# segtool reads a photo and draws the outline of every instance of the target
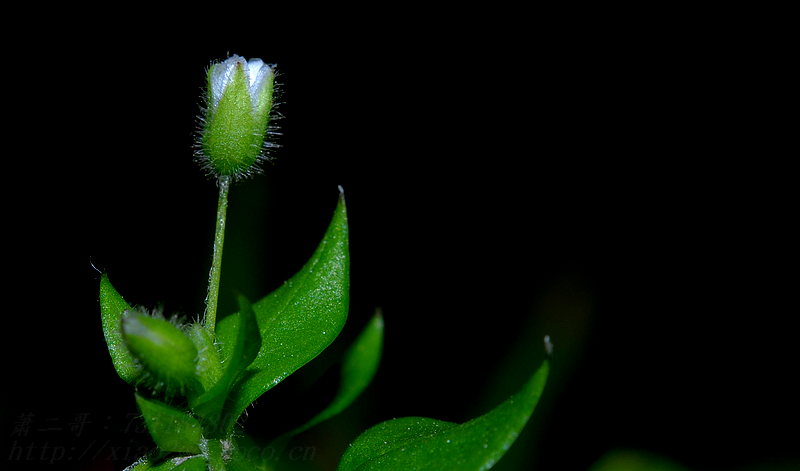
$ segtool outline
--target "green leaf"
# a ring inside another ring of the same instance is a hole
[[[236,382],[230,392],[226,417],[237,418],[254,400],[322,352],[337,336],[345,324],[349,303],[349,258],[347,218],[344,194],[340,193],[339,201],[331,222],[321,242],[307,263],[294,276],[273,292],[252,305],[261,334],[261,347],[256,358]],[[217,322],[217,336],[223,344],[223,355],[226,341],[234,336],[236,317],[229,316]]]
[[[106,273],[101,275],[100,286],[100,302],[102,326],[105,338],[114,367],[121,378],[130,384],[140,376],[140,370],[132,354],[127,347],[122,333],[121,324],[124,312],[131,307],[116,290],[110,282]]]
[[[261,348],[262,343],[261,336],[255,314],[249,301],[243,296],[239,295],[238,300],[240,311],[227,317],[224,328],[218,330],[218,340],[222,347],[222,351],[225,359],[226,371],[222,381],[232,383],[256,358]]]
[[[511,446],[532,413],[543,391],[549,371],[549,362],[547,358],[522,389],[516,394],[486,414],[461,425],[424,418],[408,417],[386,421],[371,428],[362,434],[348,447],[338,467],[338,471],[416,469],[421,470],[438,470],[451,469],[479,471],[491,468]]]
[[[226,331],[226,335],[220,341],[231,346],[229,353],[225,361],[226,366],[224,372],[215,385],[190,404],[193,411],[200,416],[208,420],[204,429],[206,436],[216,437],[224,435],[226,431],[226,422],[233,422],[235,417],[225,420],[221,414],[229,390],[234,381],[244,369],[248,367],[256,357],[261,347],[261,338],[254,312],[250,304],[244,296],[238,296],[240,309],[239,313],[235,314]],[[230,338],[232,333],[236,337]]]
[[[146,399],[135,393],[136,401],[144,417],[145,423],[154,441],[159,448],[164,451],[195,453],[200,453],[199,443],[202,439],[202,428],[199,422],[191,416],[163,403]]]
[[[371,382],[377,370],[381,357],[384,333],[384,324],[382,314],[378,310],[345,354],[342,366],[339,390],[330,405],[303,425],[279,437],[276,441],[282,441],[300,433],[340,413],[354,401]]]

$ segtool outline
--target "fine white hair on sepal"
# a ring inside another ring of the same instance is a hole
[[[553,345],[548,334],[544,338],[544,344],[546,353],[548,356],[552,355],[553,351]]]

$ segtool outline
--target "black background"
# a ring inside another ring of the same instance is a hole
[[[220,311],[232,312],[235,289],[256,300],[287,280],[309,258],[329,222],[341,184],[346,193],[350,231],[352,297],[348,325],[329,351],[259,400],[244,428],[265,438],[302,422],[325,404],[335,385],[335,360],[379,305],[386,321],[385,355],[374,384],[348,412],[296,439],[298,445],[318,447],[309,469],[333,469],[347,444],[369,426],[393,417],[424,416],[461,423],[487,411],[516,391],[543,359],[542,336],[550,334],[555,345],[550,382],[527,428],[496,469],[585,469],[606,451],[618,447],[648,450],[700,470],[727,470],[797,456],[796,352],[788,321],[798,310],[786,301],[792,290],[788,224],[797,212],[781,205],[797,192],[780,178],[785,170],[748,151],[749,139],[725,126],[738,105],[731,103],[724,64],[670,42],[577,27],[566,21],[563,29],[517,29],[485,35],[419,25],[424,34],[381,35],[379,23],[350,34],[302,28],[260,37],[175,38],[162,26],[162,41],[124,41],[125,34],[103,36],[55,55],[56,70],[68,71],[61,90],[43,98],[59,139],[48,150],[36,126],[26,126],[25,141],[54,155],[41,165],[55,178],[27,178],[22,194],[8,199],[25,215],[13,226],[29,245],[15,279],[18,327],[4,337],[24,339],[6,355],[15,387],[4,386],[3,431],[10,445],[2,451],[12,465],[48,462],[42,443],[67,447],[57,466],[128,466],[122,451],[148,445],[146,434],[124,434],[136,410],[131,391],[114,373],[102,336],[97,299],[98,267],[130,302],[195,316],[203,309],[216,206],[216,187],[191,160],[206,66],[233,53],[278,64],[280,89],[277,149],[261,175],[231,188]],[[79,436],[66,425],[82,412],[91,420]],[[21,413],[35,416],[27,435],[14,431]],[[104,460],[113,446],[121,447],[116,460]]]

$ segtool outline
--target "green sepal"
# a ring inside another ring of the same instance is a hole
[[[249,301],[242,295],[238,296],[239,312],[229,317],[234,319],[228,322],[228,326],[218,338],[218,341],[227,346],[223,351],[225,355],[225,370],[214,386],[206,390],[204,394],[190,404],[192,411],[206,420],[205,429],[206,435],[212,437],[218,437],[226,434],[230,425],[238,418],[222,416],[222,411],[231,386],[236,378],[251,364],[258,354],[261,347],[261,336],[255,316]]]
[[[192,453],[200,453],[200,442],[202,438],[202,428],[200,423],[193,417],[166,404],[153,400],[146,399],[135,393],[136,401],[142,413],[147,428],[157,446],[164,451]]]
[[[196,375],[198,380],[199,386],[196,390],[191,390],[186,393],[190,404],[206,391],[214,386],[219,380],[223,372],[222,363],[213,339],[203,325],[199,323],[194,323],[189,329],[188,334],[194,345],[197,351],[196,370]]]
[[[203,154],[208,158],[210,165],[221,175],[235,175],[247,171],[257,160],[260,154],[264,138],[263,132],[258,132],[254,118],[248,80],[241,64],[237,63],[236,69],[221,97],[215,109],[209,111],[202,137]],[[210,96],[213,87],[210,82],[212,76],[213,67],[222,67],[219,63],[209,69],[208,84],[209,102],[214,101]]]
[[[257,357],[233,385],[226,408],[226,417],[237,418],[253,401],[321,353],[338,336],[346,321],[349,304],[349,255],[347,215],[344,194],[340,193],[339,201],[330,224],[321,242],[307,263],[290,279],[279,288],[252,305],[261,334],[262,344]],[[217,338],[230,337],[236,319],[229,316],[217,322]]]
[[[362,433],[346,450],[337,471],[414,469],[435,471],[447,469],[478,470],[490,468],[500,459],[513,443],[531,415],[543,391],[549,371],[549,360],[545,360],[519,392],[486,414],[460,425],[426,418],[409,417],[390,420],[377,425]]]
[[[199,398],[218,383],[223,373],[222,363],[213,339],[207,330],[202,324],[194,323],[189,330],[189,336],[198,351],[196,372],[198,383],[197,387],[187,391],[187,398],[190,409],[194,410],[198,403]]]
[[[131,307],[116,290],[110,282],[106,273],[101,275],[99,297],[101,312],[101,317],[103,332],[115,370],[123,380],[129,383],[135,382],[141,376],[141,370],[137,364],[134,357],[126,345],[122,333],[121,323],[125,311]]]
[[[274,86],[274,79],[275,73],[274,69],[269,75],[267,79],[268,80],[256,101],[256,106],[254,109],[254,123],[256,127],[255,132],[259,134],[262,138],[262,142],[268,127],[271,109],[273,104]]]

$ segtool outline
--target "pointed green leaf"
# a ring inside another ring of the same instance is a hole
[[[261,347],[261,338],[254,312],[248,300],[243,296],[238,296],[240,310],[233,318],[220,341],[225,344],[229,345],[225,362],[225,370],[214,386],[190,404],[194,412],[208,421],[205,427],[205,432],[207,436],[217,437],[223,435],[226,429],[226,422],[235,422],[235,417],[224,420],[221,413],[231,385],[241,372],[251,364],[256,357]]]
[[[101,275],[100,286],[100,301],[102,325],[105,338],[113,364],[120,377],[128,383],[132,383],[139,377],[140,370],[132,354],[127,347],[122,334],[121,325],[123,314],[130,306],[116,290],[110,282],[106,273]]]
[[[256,359],[262,344],[261,335],[255,314],[249,301],[243,296],[237,296],[240,311],[227,317],[223,329],[218,329],[217,339],[221,346],[226,365],[232,372],[226,374],[234,375],[230,378],[231,382]]]
[[[342,366],[339,390],[330,405],[303,425],[283,435],[277,439],[283,445],[283,441],[308,429],[340,413],[356,399],[371,382],[377,370],[380,360],[382,351],[384,331],[384,324],[382,315],[379,310],[373,317],[345,354]]]
[[[373,316],[368,324],[345,354],[343,363],[339,390],[331,405],[319,415],[326,419],[341,412],[361,394],[371,382],[378,368],[382,353],[384,333],[384,323],[382,313],[378,310]]]
[[[358,437],[347,449],[338,467],[338,471],[415,469],[420,470],[437,470],[453,469],[478,471],[491,468],[511,446],[532,413],[543,391],[549,371],[549,362],[547,358],[517,395],[513,396],[486,414],[461,425],[424,418],[407,417],[384,422],[369,429]]]
[[[146,399],[135,393],[136,401],[142,413],[147,427],[155,443],[162,451],[169,451],[193,453],[200,453],[199,444],[202,438],[202,429],[200,423],[194,418],[179,410],[160,402]]]
[[[261,334],[261,347],[255,359],[233,386],[226,409],[227,417],[237,417],[257,398],[323,351],[337,336],[345,324],[349,303],[349,257],[347,217],[344,196],[341,192],[339,201],[331,222],[319,246],[306,264],[282,286],[252,306]],[[217,323],[217,334],[219,339],[232,338],[236,318],[228,316]]]

